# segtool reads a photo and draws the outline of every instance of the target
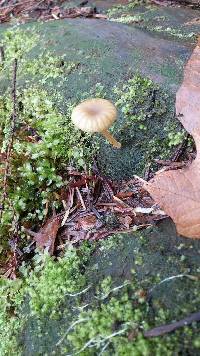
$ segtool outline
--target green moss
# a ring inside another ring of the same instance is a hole
[[[148,4],[149,1],[147,0],[129,0],[127,4],[123,5],[115,5],[112,7],[107,11],[107,14],[111,20],[113,16],[118,16],[123,13],[127,13],[131,10],[132,10],[137,6],[139,5]]]
[[[146,28],[151,31],[159,33],[163,33],[170,36],[180,39],[190,39],[194,41],[196,40],[197,34],[193,32],[189,33],[185,32],[184,29],[171,28],[171,27],[156,26],[152,27],[148,26]]]
[[[40,54],[37,59],[31,60],[26,63],[25,66],[23,74],[25,75],[27,74],[33,76],[35,81],[39,78],[42,84],[45,84],[48,79],[55,79],[61,77],[70,73],[76,68],[76,64],[72,62],[69,62],[65,60],[65,56],[57,56],[53,53],[44,51],[46,52],[44,54]]]
[[[23,300],[23,282],[20,280],[15,281],[1,280],[0,283],[0,291],[1,289],[0,298],[0,337],[1,341],[0,346],[0,355],[3,356],[14,354],[19,356],[21,354],[20,349],[16,337],[18,331],[22,329],[23,325],[23,320],[17,317],[17,309],[20,308],[21,304]]]
[[[140,15],[130,16],[132,15],[126,16],[128,15],[122,15],[121,17],[115,18],[111,18],[110,20],[114,22],[117,22],[127,24],[137,23],[141,21],[142,21],[142,16]]]
[[[9,63],[7,62],[12,62],[14,58],[16,58],[23,61],[23,59],[36,45],[39,39],[39,37],[34,28],[30,29],[26,31],[21,30],[20,28],[16,26],[11,29],[9,29],[5,32],[3,37],[1,41],[1,45],[4,47],[5,57],[5,66]]]
[[[123,84],[121,88],[117,86],[114,91],[118,98],[120,98],[116,101],[116,105],[121,108],[122,113],[125,117],[127,124],[131,126],[134,122],[140,123],[146,121],[154,115],[162,116],[167,111],[166,104],[167,95],[163,91],[162,95],[157,95],[159,88],[153,81],[147,78],[144,78],[140,75],[135,75],[134,77],[128,80],[127,84]]]
[[[145,231],[142,236],[139,232],[133,236],[118,235],[112,238],[112,247],[109,240],[97,244],[92,248],[88,245],[84,245],[79,249],[70,249],[60,258],[56,261],[47,255],[37,253],[30,266],[24,264],[20,270],[22,278],[18,281],[2,281],[0,299],[0,334],[3,341],[0,347],[1,355],[18,354],[38,355],[43,354],[49,355],[56,354],[62,355],[79,353],[83,356],[88,355],[95,355],[104,351],[105,355],[117,354],[126,356],[130,355],[173,355],[175,350],[179,354],[186,352],[190,355],[198,355],[199,345],[199,327],[197,323],[165,336],[146,340],[143,335],[144,330],[182,318],[195,310],[199,303],[199,279],[193,279],[186,276],[182,278],[177,278],[160,283],[165,278],[189,266],[193,270],[188,273],[195,274],[195,265],[189,257],[192,251],[187,242],[184,247],[187,260],[182,261],[173,250],[169,251],[166,244],[166,239],[159,235],[161,242],[156,244],[149,232]],[[98,253],[100,260],[97,269],[91,269],[94,263],[93,256]],[[122,269],[132,268],[132,273],[127,280],[122,274]],[[117,265],[119,269],[120,279],[116,279],[116,275],[111,275],[110,270],[117,274]],[[175,252],[180,244],[178,240],[174,247]],[[171,261],[166,261],[166,256],[170,253]],[[129,260],[129,255],[133,255],[134,259]],[[111,260],[114,266],[108,265]]]
[[[36,254],[34,264],[34,270],[30,270],[30,267],[23,265],[20,269],[21,275],[21,279],[14,281],[2,280],[0,286],[0,336],[1,340],[0,349],[0,355],[21,354],[20,334],[26,326],[28,318],[35,317],[35,320],[42,321],[44,316],[53,320],[55,317],[55,310],[58,310],[63,300],[67,294],[79,292],[82,287],[85,283],[85,279],[83,274],[84,266],[91,251],[86,246],[77,252],[75,249],[69,249],[62,258],[55,262],[52,258],[45,254]],[[28,314],[24,314],[24,302],[28,303]]]
[[[171,147],[180,144],[185,136],[185,131],[175,117],[173,107],[174,103],[174,99],[170,96],[149,78],[145,78],[140,75],[135,75],[134,77],[128,80],[126,84],[119,85],[113,89],[117,99],[116,104],[123,117],[123,122],[117,127],[120,134],[122,145],[128,142],[132,139],[136,139],[134,146],[135,151],[139,145],[140,150],[143,150],[142,142],[145,140],[144,155],[143,159],[141,163],[141,167],[136,168],[140,170],[144,162],[151,161],[155,158],[159,157],[164,159],[169,156]],[[148,132],[148,141],[145,139]]]
[[[182,329],[182,332],[178,331],[171,335],[160,338],[155,338],[150,340],[143,337],[143,330],[147,329],[151,326],[144,320],[149,320],[148,313],[148,307],[144,299],[140,296],[143,291],[138,289],[137,281],[134,280],[132,286],[124,284],[117,288],[111,288],[111,279],[107,278],[102,283],[101,287],[106,293],[103,301],[96,306],[80,313],[78,317],[73,323],[73,330],[66,333],[60,338],[58,342],[59,346],[68,341],[71,346],[63,346],[61,349],[61,354],[65,354],[65,352],[79,353],[82,355],[94,355],[104,351],[108,355],[112,354],[125,355],[148,355],[152,354],[159,355],[165,354],[172,355],[174,350],[178,346],[178,342],[181,332],[187,335],[185,338],[184,346],[187,347],[188,340],[191,340],[192,333],[198,333],[198,328],[193,324],[193,331],[189,328]],[[156,324],[165,323],[168,316],[164,309],[160,309],[159,314],[156,318]],[[198,340],[194,344],[194,351],[198,344]],[[100,299],[97,293],[97,299]],[[180,350],[183,348],[180,345]]]
[[[5,60],[1,75],[9,78],[15,55],[18,60],[19,70],[17,74],[17,117],[16,132],[13,143],[13,154],[11,162],[12,175],[8,178],[8,197],[5,202],[2,224],[0,229],[2,236],[8,238],[13,229],[12,225],[13,216],[17,216],[18,222],[22,224],[28,221],[35,222],[42,220],[47,212],[45,207],[50,203],[50,207],[59,207],[59,202],[52,194],[67,183],[63,174],[70,164],[80,169],[89,168],[93,156],[98,146],[97,142],[93,142],[91,136],[75,129],[71,122],[71,112],[77,100],[65,102],[66,109],[64,114],[56,103],[63,100],[53,87],[49,91],[43,88],[47,80],[58,79],[70,72],[76,66],[71,62],[66,62],[63,56],[59,57],[49,54],[39,55],[37,59],[29,60],[27,56],[32,48],[37,43],[38,35],[32,34],[18,30],[6,31],[3,42],[5,49]],[[2,147],[2,152],[6,151],[11,131],[12,101],[10,92],[7,90],[0,98],[0,140]],[[20,83],[22,73],[29,80]],[[33,83],[37,80],[37,85]],[[3,175],[3,169],[0,174]]]

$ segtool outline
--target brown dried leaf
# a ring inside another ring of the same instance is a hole
[[[200,81],[200,36],[198,42],[198,43],[191,56],[185,68],[184,75],[184,80],[176,95],[176,112],[179,117],[180,121],[188,132],[194,137],[197,147],[200,140],[200,104],[199,106],[200,100],[200,87],[199,89]]]
[[[27,233],[34,237],[34,239],[39,247],[44,248],[48,248],[49,253],[52,255],[54,251],[54,245],[58,230],[61,224],[62,216],[58,215],[49,219],[48,219],[44,226],[40,229],[40,231],[36,233],[28,229],[25,229]]]
[[[88,230],[93,228],[95,227],[97,222],[97,218],[93,215],[89,215],[89,216],[82,217],[78,219],[78,227],[84,230]]]
[[[8,278],[13,280],[17,278],[17,269],[18,265],[17,256],[15,252],[10,252],[9,255],[9,257],[4,267],[3,268],[3,277]]]
[[[132,219],[128,214],[127,216],[123,217],[124,216],[120,217],[119,218],[120,223],[122,223],[128,230],[130,226],[131,225],[133,220]]]
[[[129,192],[131,191],[127,192],[119,192],[116,194],[114,195],[118,198],[123,199],[133,196],[133,192]]]
[[[193,137],[195,141],[197,150],[197,156],[190,166],[175,171],[173,170],[165,172],[158,172],[156,176],[146,184],[145,182],[145,187],[162,209],[172,218],[176,225],[178,232],[182,235],[193,238],[200,238],[200,189],[199,185],[200,179],[200,97],[200,40],[194,51],[185,68],[184,79],[183,83],[177,93],[176,100],[176,111],[179,116],[179,119],[185,128]]]

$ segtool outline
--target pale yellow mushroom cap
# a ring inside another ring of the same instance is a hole
[[[84,131],[89,132],[101,132],[108,129],[116,119],[117,113],[115,106],[109,101],[104,99],[96,98],[94,99],[89,99],[81,103],[73,109],[72,115],[71,117],[73,122],[75,126]]]

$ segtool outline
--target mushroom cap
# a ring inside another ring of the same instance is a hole
[[[97,98],[89,99],[84,101],[75,107],[73,110],[71,118],[75,126],[84,131],[89,132],[101,132],[108,129],[116,119],[117,115],[117,111],[114,105],[110,101],[103,99]]]

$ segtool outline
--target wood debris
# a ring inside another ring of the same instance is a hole
[[[188,325],[194,323],[192,322],[200,321],[200,312],[197,312],[190,315],[183,319],[179,320],[179,321],[164,325],[160,326],[144,332],[144,336],[147,337],[147,338],[160,336],[171,332],[181,327],[184,327]]]
[[[66,8],[62,8],[63,0],[58,1],[42,0],[41,1],[37,0],[12,0],[4,2],[6,1],[0,3],[0,23],[8,22],[14,17],[19,19],[19,22],[24,22],[37,20],[42,21],[56,20],[68,18],[84,17],[104,19],[107,19],[107,16],[103,14],[98,14],[95,7],[89,6],[85,7],[85,6]]]
[[[93,175],[89,175],[71,170],[68,171],[69,178],[69,182],[66,188],[62,188],[61,192],[55,196],[59,197],[64,209],[55,216],[49,217],[43,226],[37,233],[29,229],[24,229],[28,234],[32,236],[37,245],[42,248],[47,248],[51,255],[57,250],[61,250],[61,246],[66,246],[66,243],[71,244],[79,244],[87,239],[92,241],[102,239],[117,233],[133,232],[139,229],[148,227],[161,218],[166,217],[165,213],[155,206],[147,191],[143,189],[143,181],[133,178],[129,181],[115,182],[102,175],[96,170]]]

